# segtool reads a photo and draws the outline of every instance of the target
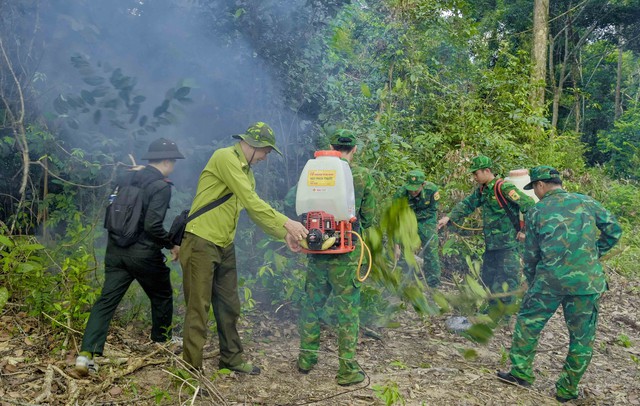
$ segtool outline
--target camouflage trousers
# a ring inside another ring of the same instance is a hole
[[[512,291],[517,290],[520,285],[523,265],[520,253],[517,247],[495,250],[488,250],[484,252],[481,273],[481,281],[494,293],[502,293],[506,291]],[[508,305],[515,301],[513,296],[499,299],[503,304]]]
[[[339,367],[337,379],[348,379],[360,370],[355,360],[355,356],[359,330],[360,284],[356,279],[357,259],[354,252],[349,254],[336,254],[310,255],[305,287],[306,298],[303,299],[299,318],[300,350],[298,365],[304,369],[309,369],[317,363],[320,343],[320,315],[325,304],[332,293],[332,303],[335,307],[334,312],[337,317],[337,324]]]
[[[441,282],[441,269],[439,255],[439,241],[437,233],[436,226],[431,224],[419,224],[418,229],[419,236],[421,240],[423,252],[423,271],[426,278],[426,282],[429,286],[434,288],[439,286]]]
[[[568,353],[560,376],[556,383],[556,392],[559,397],[567,399],[576,398],[578,394],[578,385],[590,362],[592,356],[598,317],[598,301],[601,294],[571,296],[560,296],[548,294],[527,292],[525,296],[517,318],[510,354],[510,358],[512,365],[511,374],[532,383],[534,379],[533,372],[533,363],[538,342],[541,331],[560,305],[562,305],[565,320],[569,333],[570,340]]]

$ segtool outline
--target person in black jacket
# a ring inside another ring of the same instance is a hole
[[[170,243],[168,232],[162,227],[171,196],[171,182],[166,178],[173,170],[177,159],[185,159],[174,142],[161,137],[150,144],[147,154],[142,158],[149,161],[148,165],[137,171],[129,171],[118,181],[118,185],[130,184],[142,188],[143,207],[139,225],[141,235],[132,245],[125,247],[118,246],[113,236],[109,235],[105,259],[105,279],[101,294],[93,307],[85,330],[80,353],[76,359],[75,370],[79,375],[84,376],[91,370],[96,371],[93,355],[102,355],[110,322],[118,305],[133,281],[137,280],[150,300],[152,317],[151,339],[155,342],[164,342],[171,339],[171,331],[173,307],[173,293],[170,278],[170,270],[165,263],[166,258],[162,251],[162,247],[171,250],[173,261],[177,260],[179,255],[179,246],[174,246]]]

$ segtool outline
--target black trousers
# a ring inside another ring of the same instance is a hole
[[[127,255],[117,254],[111,254],[108,248],[105,260],[105,279],[101,294],[92,308],[83,339],[81,351],[87,351],[98,355],[102,354],[108,331],[109,325],[117,307],[133,281],[137,280],[149,298],[151,303],[152,324],[151,339],[157,342],[164,342],[171,338],[171,330],[173,307],[173,293],[170,280],[170,270],[165,263],[166,258],[161,251],[153,252],[138,251]]]

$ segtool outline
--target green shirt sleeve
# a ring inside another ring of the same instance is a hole
[[[267,203],[259,197],[255,191],[255,179],[238,143],[237,145],[216,150],[200,175],[196,195],[191,208],[192,212],[212,201],[221,197],[230,192],[234,195],[225,203],[193,220],[188,224],[186,230],[220,246],[226,247],[232,243],[235,236],[240,211],[245,208],[249,216],[263,231],[277,238],[284,238],[286,231],[283,227],[288,218],[275,210]]]
[[[518,206],[520,212],[525,213],[532,207],[535,205],[535,201],[529,196],[512,183],[508,182],[503,182],[501,188],[502,194],[507,200],[514,204]]]
[[[482,195],[479,187],[476,187],[473,192],[458,203],[454,207],[449,214],[450,220],[458,224],[461,224],[462,220],[472,213],[481,206],[482,201],[481,199]]]
[[[596,223],[596,227],[600,230],[600,235],[596,244],[598,253],[598,257],[601,257],[611,250],[618,242],[622,235],[622,229],[615,217],[598,202],[587,196],[585,196],[586,203],[592,207]]]
[[[369,172],[369,171],[361,167],[356,166],[351,168],[353,177],[356,203],[356,211],[362,230],[370,227],[374,224],[375,218],[376,203],[373,178]]]
[[[537,231],[535,227],[537,223],[536,218],[537,213],[535,210],[527,211],[525,218],[525,230],[526,238],[524,243],[523,262],[524,264],[523,273],[530,288],[533,285],[535,274],[537,264],[540,262],[541,254]]]

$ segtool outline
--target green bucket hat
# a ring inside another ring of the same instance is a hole
[[[537,181],[541,181],[553,179],[560,179],[560,175],[558,171],[554,168],[550,166],[538,166],[533,168],[529,170],[530,176],[530,182],[522,188],[528,190],[533,189],[533,183]]]
[[[355,147],[357,144],[356,136],[352,131],[345,129],[337,129],[331,134],[330,139],[330,143],[331,145],[351,147]]]
[[[467,172],[472,173],[478,170],[482,169],[491,168],[493,164],[492,160],[488,157],[483,155],[479,155],[472,159],[472,163],[471,166]]]
[[[244,134],[233,135],[232,138],[241,139],[253,147],[259,148],[264,147],[272,147],[278,154],[282,155],[281,151],[275,146],[275,136],[273,131],[265,122],[256,122],[249,127]]]
[[[425,175],[423,171],[419,170],[413,170],[408,173],[407,179],[405,184],[405,188],[409,191],[416,191],[421,188],[425,181]]]

